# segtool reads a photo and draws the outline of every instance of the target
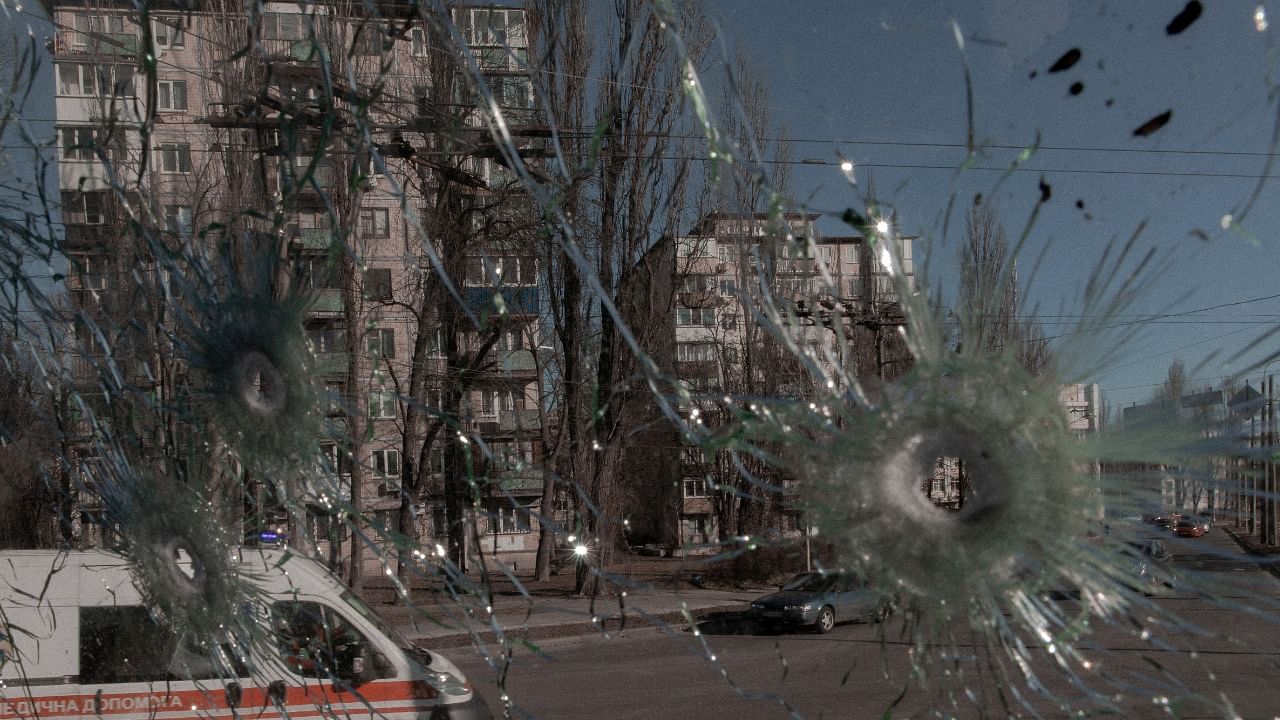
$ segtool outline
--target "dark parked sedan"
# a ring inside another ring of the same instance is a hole
[[[1174,531],[1178,536],[1195,538],[1202,537],[1207,532],[1202,521],[1196,518],[1188,516],[1179,519],[1174,526]]]
[[[837,573],[806,572],[795,576],[776,592],[757,599],[751,603],[751,616],[770,625],[811,626],[820,633],[829,632],[837,622],[859,619],[878,619],[884,615],[884,604],[879,595],[853,576]]]

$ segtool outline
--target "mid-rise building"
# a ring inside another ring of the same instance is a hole
[[[866,239],[858,236],[824,236],[814,228],[819,216],[810,214],[712,214],[702,219],[688,235],[678,240],[675,267],[675,371],[694,401],[689,411],[709,426],[720,422],[721,397],[769,397],[801,399],[815,396],[813,366],[835,378],[841,371],[853,377],[891,379],[905,371],[910,362],[891,329],[902,322],[895,283]],[[679,541],[682,546],[704,545],[737,533],[735,528],[721,528],[719,524],[735,514],[722,505],[734,502],[735,492],[751,492],[751,488],[725,487],[738,482],[742,472],[725,453],[707,453],[691,445],[683,452]],[[770,502],[769,517],[763,518],[766,530],[779,533],[799,532],[800,519],[784,491]],[[914,284],[913,238],[893,238],[906,288]],[[782,486],[794,483],[795,478],[777,477]],[[778,313],[771,321],[766,308]]]
[[[466,6],[451,11],[478,71],[439,49],[444,36],[412,4],[265,3],[249,16],[203,4],[152,4],[145,23],[131,3],[52,0],[60,189],[75,333],[74,371],[88,397],[103,375],[102,357],[118,361],[132,386],[163,404],[177,404],[193,382],[191,363],[174,341],[182,320],[166,304],[178,282],[164,276],[180,265],[157,255],[204,256],[206,277],[189,279],[217,294],[218,270],[252,277],[255,264],[280,263],[266,297],[306,297],[304,328],[313,379],[328,397],[329,432],[315,443],[348,498],[356,481],[361,511],[373,520],[364,530],[378,543],[408,503],[422,539],[446,537],[445,448],[467,432],[480,440],[459,460],[486,498],[464,512],[481,544],[468,550],[532,564],[537,524],[530,520],[542,488],[541,390],[535,353],[541,341],[541,268],[518,220],[532,211],[496,149],[472,97],[491,96],[518,142],[538,135],[527,66],[525,18],[521,8]],[[280,478],[255,476],[231,454],[218,472],[234,475],[243,487],[245,533],[284,533],[326,555],[342,514],[311,493],[304,516],[273,501]],[[92,493],[96,451],[87,431],[79,446],[81,518],[110,527]],[[140,453],[160,458],[181,456],[182,435],[156,431],[145,437]],[[417,452],[426,439],[427,481],[406,489],[406,452]],[[452,277],[463,303],[443,303],[442,274]]]

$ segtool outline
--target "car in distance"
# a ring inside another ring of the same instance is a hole
[[[1207,533],[1202,521],[1198,518],[1191,516],[1184,516],[1177,520],[1174,526],[1174,531],[1178,536],[1196,538],[1201,537]]]
[[[1212,526],[1212,516],[1207,512],[1200,512],[1191,517],[1204,529],[1205,533],[1208,533]]]
[[[876,620],[884,616],[885,605],[879,594],[866,587],[864,583],[854,576],[842,573],[804,572],[797,575],[781,586],[779,591],[761,597],[752,602],[750,608],[751,617],[769,626],[809,626],[821,633],[831,632],[837,622],[859,619]]]

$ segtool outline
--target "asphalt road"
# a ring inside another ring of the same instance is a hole
[[[949,662],[933,664],[927,688],[911,681],[910,645],[899,622],[842,624],[831,635],[767,633],[731,613],[702,624],[699,631],[642,629],[609,639],[593,636],[548,641],[542,648],[545,658],[519,648],[500,688],[497,673],[472,651],[460,649],[447,653],[478,686],[496,712],[501,709],[503,691],[514,702],[514,716],[545,718],[829,718],[881,717],[892,705],[892,717],[932,717],[936,710],[955,717],[1028,715],[1013,693],[1017,686],[1044,717],[1062,717],[1065,711],[1027,689],[1025,682],[1005,686],[990,660],[1008,656],[988,654],[985,644],[957,643]],[[1224,718],[1223,699],[1240,718],[1272,718],[1280,715],[1280,582],[1236,556],[1237,549],[1217,528],[1207,539],[1170,544],[1176,571],[1217,594],[1211,599],[1181,590],[1153,599],[1151,606],[1115,624],[1093,624],[1091,633],[1076,646],[1092,668],[1082,673],[1089,687],[1105,691],[1124,717],[1163,717]],[[1054,693],[1080,701],[1082,692],[1056,667],[1057,656],[1033,646],[1031,669]]]

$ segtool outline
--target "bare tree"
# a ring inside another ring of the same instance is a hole
[[[668,159],[682,154],[679,132],[682,75],[678,53],[654,6],[633,0],[619,0],[606,9],[575,1],[535,3],[536,57],[546,70],[536,69],[553,127],[593,129],[586,137],[561,142],[544,171],[547,195],[558,200],[550,212],[558,214],[548,253],[550,280],[558,289],[552,300],[553,329],[559,346],[557,415],[564,428],[553,462],[564,488],[573,488],[574,532],[594,543],[597,562],[605,562],[621,537],[620,508],[626,493],[619,471],[624,433],[638,403],[652,403],[648,390],[632,391],[648,372],[625,336],[644,335],[645,327],[618,323],[653,316],[648,310],[627,313],[627,292],[651,266],[645,259],[663,237],[676,235],[683,208],[680,198],[688,180],[687,163]],[[584,564],[579,566],[578,591],[594,591],[594,583]],[[691,27],[701,20],[683,5],[677,22]],[[550,535],[543,533],[540,554],[543,573],[550,553]],[[695,64],[705,44],[684,48]],[[703,44],[707,33],[681,32]],[[600,49],[587,40],[590,35],[599,39]],[[544,486],[544,499],[554,493]]]
[[[960,323],[959,351],[968,354],[1012,352],[1031,375],[1038,375],[1051,360],[1048,343],[1039,327],[1030,319],[1020,319],[1024,300],[1019,294],[1016,260],[1012,258],[1007,236],[995,210],[989,205],[977,205],[969,209],[966,218],[966,237],[960,252],[960,283],[956,307]]]

